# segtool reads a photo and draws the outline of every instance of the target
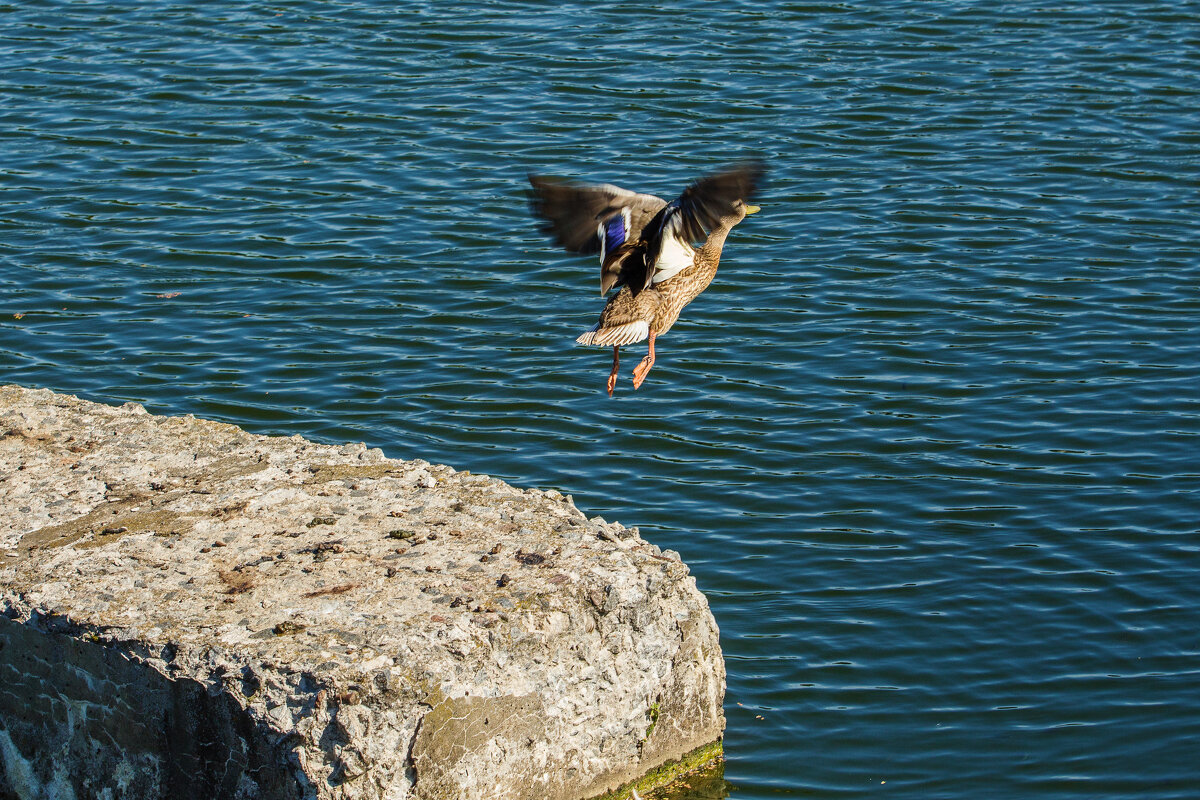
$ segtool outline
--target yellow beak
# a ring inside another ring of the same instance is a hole
[[[750,215],[758,212],[762,209],[760,206],[750,205],[746,205],[746,215]]]

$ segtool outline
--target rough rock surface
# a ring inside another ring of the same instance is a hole
[[[724,669],[716,627],[705,600],[676,554],[661,550],[620,525],[586,517],[556,491],[520,490],[494,479],[424,462],[389,459],[363,445],[325,446],[302,439],[252,435],[234,426],[187,417],[155,417],[134,403],[115,408],[43,390],[0,386],[0,796],[131,798],[588,798],[605,793],[673,759],[710,755],[723,730]]]

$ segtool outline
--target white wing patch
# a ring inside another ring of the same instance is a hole
[[[695,251],[691,244],[680,236],[681,219],[678,207],[668,210],[668,216],[661,233],[661,247],[658,258],[655,264],[651,284],[658,284],[674,276],[694,263]]]
[[[654,274],[651,281],[652,285],[660,283],[674,276],[694,263],[695,251],[689,244],[674,238],[664,238],[659,257],[655,264]]]
[[[647,322],[642,320],[632,322],[617,326],[605,328],[600,328],[599,323],[591,329],[583,333],[576,339],[576,343],[581,345],[604,346],[623,346],[647,339],[649,335],[649,327]]]

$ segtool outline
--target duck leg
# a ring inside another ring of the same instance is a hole
[[[607,382],[607,391],[610,398],[613,394],[615,385],[617,380],[619,361],[619,347],[614,345],[613,352],[613,364],[611,372]]]
[[[652,329],[649,334],[649,348],[648,353],[633,371],[633,383],[635,390],[640,387],[655,362],[655,353],[654,349],[655,333]]]

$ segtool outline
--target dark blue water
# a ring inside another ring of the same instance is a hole
[[[350,441],[573,494],[583,510],[632,525],[690,562],[721,627],[728,668],[726,776],[737,797],[1196,798],[1200,778],[1200,2],[1113,1],[629,4],[95,1],[0,4],[0,380],[232,421],[254,431]],[[760,213],[733,231],[716,281],[660,343],[658,364],[637,394],[627,378],[641,351],[629,351],[615,400],[603,394],[610,354],[571,346],[600,310],[594,261],[560,253],[538,235],[522,194],[526,172],[555,173],[672,196],[694,177],[748,154],[765,157],[772,171]]]

